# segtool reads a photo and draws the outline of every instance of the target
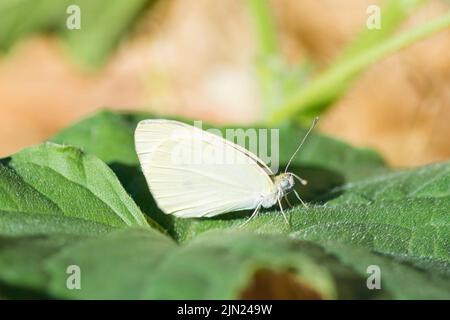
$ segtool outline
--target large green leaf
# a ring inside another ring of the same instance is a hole
[[[308,200],[314,200],[321,205],[312,206],[307,210],[302,207],[298,207],[291,211],[291,227],[285,225],[279,212],[275,211],[264,214],[249,224],[247,228],[275,232],[295,232],[300,236],[317,240],[341,239],[346,242],[359,243],[387,253],[402,254],[409,254],[447,260],[448,255],[446,235],[448,234],[450,184],[448,177],[449,164],[441,164],[429,166],[414,170],[389,173],[378,155],[372,151],[355,149],[341,142],[314,133],[294,163],[293,170],[311,181],[307,187],[299,187],[298,191]],[[155,207],[142,175],[137,168],[119,163],[131,164],[133,159],[123,156],[124,150],[114,151],[115,147],[106,148],[111,153],[105,153],[102,145],[114,144],[116,137],[131,135],[137,122],[150,115],[141,114],[133,115],[114,114],[109,112],[102,112],[66,130],[55,138],[56,141],[76,144],[90,152],[102,156],[105,160],[114,159],[110,164],[116,172],[127,189],[150,215],[155,214]],[[166,225],[178,239],[192,238],[199,232],[218,227],[227,227],[240,224],[242,220],[231,218],[243,215],[235,214],[208,220],[177,220],[170,225]],[[280,162],[285,163],[297,145],[297,141],[291,137],[302,137],[304,130],[293,126],[280,128]],[[113,133],[111,139],[98,140],[92,136],[92,127],[100,128],[101,131]],[[131,137],[128,147],[133,149]],[[87,144],[83,141],[96,141]],[[123,144],[124,149],[128,146]]]
[[[43,266],[47,259],[63,248],[67,246],[73,245],[81,239],[76,236],[52,234],[52,236],[40,235],[33,235],[17,237],[6,237],[0,236],[0,295],[9,298],[47,298],[48,296],[45,289],[48,282],[48,275]]]
[[[169,238],[151,229],[128,229],[111,233],[104,237],[84,240],[60,235],[0,238],[0,287],[4,285],[4,294],[8,294],[7,286],[17,285],[23,293],[45,291],[50,297],[69,298],[160,299],[228,299],[261,294],[251,287],[261,282],[275,286],[267,295],[282,297],[334,298],[338,293],[348,297],[355,296],[357,290],[347,286],[345,280],[357,281],[364,287],[365,280],[346,267],[339,267],[336,259],[315,245],[279,237],[258,235],[239,232],[209,233],[186,245],[178,246]],[[66,285],[68,275],[66,271],[69,265],[77,265],[81,271],[81,290],[69,290]],[[285,281],[286,287],[276,286],[275,281]]]
[[[151,229],[137,229],[131,228],[115,232],[99,238],[85,238],[57,235],[17,237],[0,237],[0,289],[5,297],[43,297],[82,299],[202,299],[261,298],[418,298],[432,299],[449,297],[449,279],[439,274],[431,275],[416,267],[364,249],[332,244],[324,246],[280,236],[255,234],[241,231],[209,232],[186,244],[178,245],[169,238]],[[381,268],[382,290],[369,290],[366,285],[368,275],[366,271],[367,267],[375,264]],[[81,290],[67,289],[68,267],[73,265],[80,267]]]
[[[0,235],[14,236],[21,235],[48,234],[52,233],[59,234],[66,234],[83,235],[102,234],[117,229],[111,226],[86,220],[82,218],[69,217],[61,215],[56,212],[53,214],[42,214],[15,212],[10,212],[0,211]]]
[[[266,210],[244,227],[239,227],[248,216],[246,212],[230,213],[211,219],[175,219],[158,211],[140,170],[134,151],[133,132],[138,121],[152,116],[145,114],[121,114],[102,112],[65,130],[53,139],[60,143],[71,144],[81,148],[49,144],[28,149],[2,162],[0,169],[0,277],[1,297],[24,297],[160,299],[262,297],[441,299],[449,298],[450,286],[450,163],[437,164],[411,170],[390,171],[374,151],[353,148],[343,143],[314,133],[290,169],[310,180],[310,185],[296,188],[310,204],[308,208],[297,206],[288,211],[290,224],[285,223],[279,210]],[[294,126],[280,127],[280,161],[282,166],[289,158],[305,130]],[[179,244],[152,228],[111,230],[119,227],[146,225],[140,211],[124,191],[118,181],[149,216],[160,222]],[[72,264],[80,266],[82,273],[82,290],[66,289],[67,267]],[[366,285],[367,267],[377,265],[381,269],[382,290],[369,290]],[[118,180],[107,166],[93,155],[97,155],[107,163],[117,176]],[[125,223],[124,216],[134,223]]]
[[[444,162],[431,165],[420,167],[413,170],[405,170],[381,175],[361,181],[350,183],[338,188],[331,193],[343,194],[338,198],[331,202],[337,204],[342,203],[361,203],[368,204],[380,201],[392,201],[406,198],[411,199],[446,198],[450,196],[450,162]]]
[[[244,227],[247,229],[267,233],[285,233],[298,238],[312,240],[318,242],[327,242],[331,241],[358,245],[388,254],[415,257],[419,259],[428,259],[450,263],[450,179],[447,173],[450,167],[450,162],[426,166],[422,168],[392,173],[350,184],[332,191],[330,198],[338,197],[322,205],[315,205],[308,208],[297,207],[289,211],[290,225],[285,224],[279,211],[273,211],[262,214]],[[245,217],[236,215],[235,219],[219,217],[215,219],[176,220],[175,234],[182,240],[191,238],[201,232],[215,228],[227,228],[240,225]]]
[[[427,268],[417,267],[417,261],[405,263],[402,258],[383,255],[363,248],[344,244],[326,243],[324,246],[327,252],[334,254],[342,264],[353,268],[354,271],[362,276],[368,276],[368,266],[375,266],[379,267],[381,279],[381,290],[389,293],[390,297],[397,299],[450,299],[450,276],[448,267],[439,271],[435,265],[431,266],[427,264]]]
[[[94,156],[85,154],[77,148],[47,143],[26,149],[4,160],[0,164],[0,232],[9,234],[14,233],[29,233],[35,228],[42,231],[56,228],[85,231],[83,227],[89,225],[93,232],[110,228],[115,228],[129,226],[148,226],[146,219],[139,209],[122,187],[114,174],[104,163]]]

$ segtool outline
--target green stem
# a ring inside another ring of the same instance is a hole
[[[277,34],[270,8],[269,4],[267,0],[247,0],[251,15],[254,23],[254,27],[259,48],[258,53],[263,56],[269,56],[273,55],[278,54],[278,47]]]
[[[382,28],[376,31],[365,28],[363,30],[357,37],[344,51],[341,55],[333,64],[337,64],[354,57],[374,46],[388,39],[404,20],[410,16],[411,12],[428,1],[429,0],[404,0],[400,1],[396,0],[384,0],[381,8],[382,18]]]
[[[351,79],[364,68],[386,56],[414,43],[435,33],[450,27],[450,13],[445,15],[430,22],[415,28],[410,31],[391,38],[363,53],[337,65],[313,81],[304,89],[300,91],[289,99],[272,115],[271,122],[276,123],[283,121],[300,112],[306,115],[310,115],[314,113],[318,113],[323,109],[342,92],[344,87],[348,86]]]

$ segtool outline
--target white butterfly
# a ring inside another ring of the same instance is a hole
[[[246,149],[223,138],[197,128],[178,121],[159,119],[144,120],[139,123],[135,132],[135,144],[140,164],[150,190],[159,208],[167,214],[172,214],[180,218],[201,217],[210,217],[229,212],[254,209],[253,213],[244,224],[257,215],[261,207],[268,208],[278,204],[287,223],[287,219],[280,201],[292,190],[299,200],[304,204],[294,189],[294,178],[298,179],[303,185],[307,182],[294,174],[286,171],[292,160],[317,122],[317,117],[311,127],[289,161],[284,172],[276,176],[263,161]],[[232,162],[217,161],[231,156]],[[202,156],[198,157],[199,152]]]

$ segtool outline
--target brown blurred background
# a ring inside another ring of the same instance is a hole
[[[63,128],[100,108],[145,110],[162,114],[175,114],[218,123],[251,123],[258,119],[258,96],[253,67],[256,44],[247,9],[241,0],[212,1],[208,0],[171,0],[158,2],[145,13],[102,68],[89,73],[78,67],[62,48],[57,36],[37,35],[25,39],[16,44],[11,52],[0,58],[0,156],[6,156],[26,146],[41,142]],[[450,158],[450,30],[446,30],[399,52],[370,67],[322,117],[319,130],[359,146],[368,146],[379,150],[393,166],[412,166]],[[305,58],[312,59],[324,69],[357,34],[365,24],[367,6],[378,1],[354,0],[280,0],[271,2],[279,35],[282,52],[288,61],[293,63]],[[423,5],[402,25],[401,30],[421,24],[449,11],[449,2],[435,0]]]

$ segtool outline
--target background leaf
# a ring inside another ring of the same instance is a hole
[[[72,0],[69,4],[74,4],[80,7],[82,18],[82,25],[80,30],[68,30],[65,26],[65,20],[62,28],[60,29],[68,47],[68,52],[89,66],[94,66],[102,64],[115,47],[121,38],[135,21],[135,19],[138,15],[147,5],[153,2],[152,0],[130,0],[126,1],[118,0],[98,0],[94,1],[86,0]]]
[[[67,17],[65,13],[70,1],[64,0],[57,1],[49,0],[3,0],[0,4],[0,14],[3,18],[0,22],[0,49],[6,51],[20,39],[33,33],[52,29],[61,22],[66,22],[62,18]]]
[[[0,22],[0,49],[8,50],[19,40],[34,33],[49,31],[57,32],[63,38],[67,48],[67,52],[75,57],[84,67],[93,67],[101,65],[133,24],[136,17],[155,1],[151,0],[131,0],[127,1],[117,0],[98,0],[94,1],[84,0],[3,0],[0,4],[0,16],[5,17]],[[67,30],[66,21],[69,15],[66,11],[71,4],[79,6],[81,14],[81,29]]]
[[[96,156],[108,164],[115,163],[120,163],[126,165],[137,165],[138,159],[134,147],[134,130],[140,118],[139,114],[134,116],[128,115],[122,115],[105,110],[103,110],[91,117],[89,117],[59,132],[52,140],[57,143],[73,145],[83,149],[86,152]]]

